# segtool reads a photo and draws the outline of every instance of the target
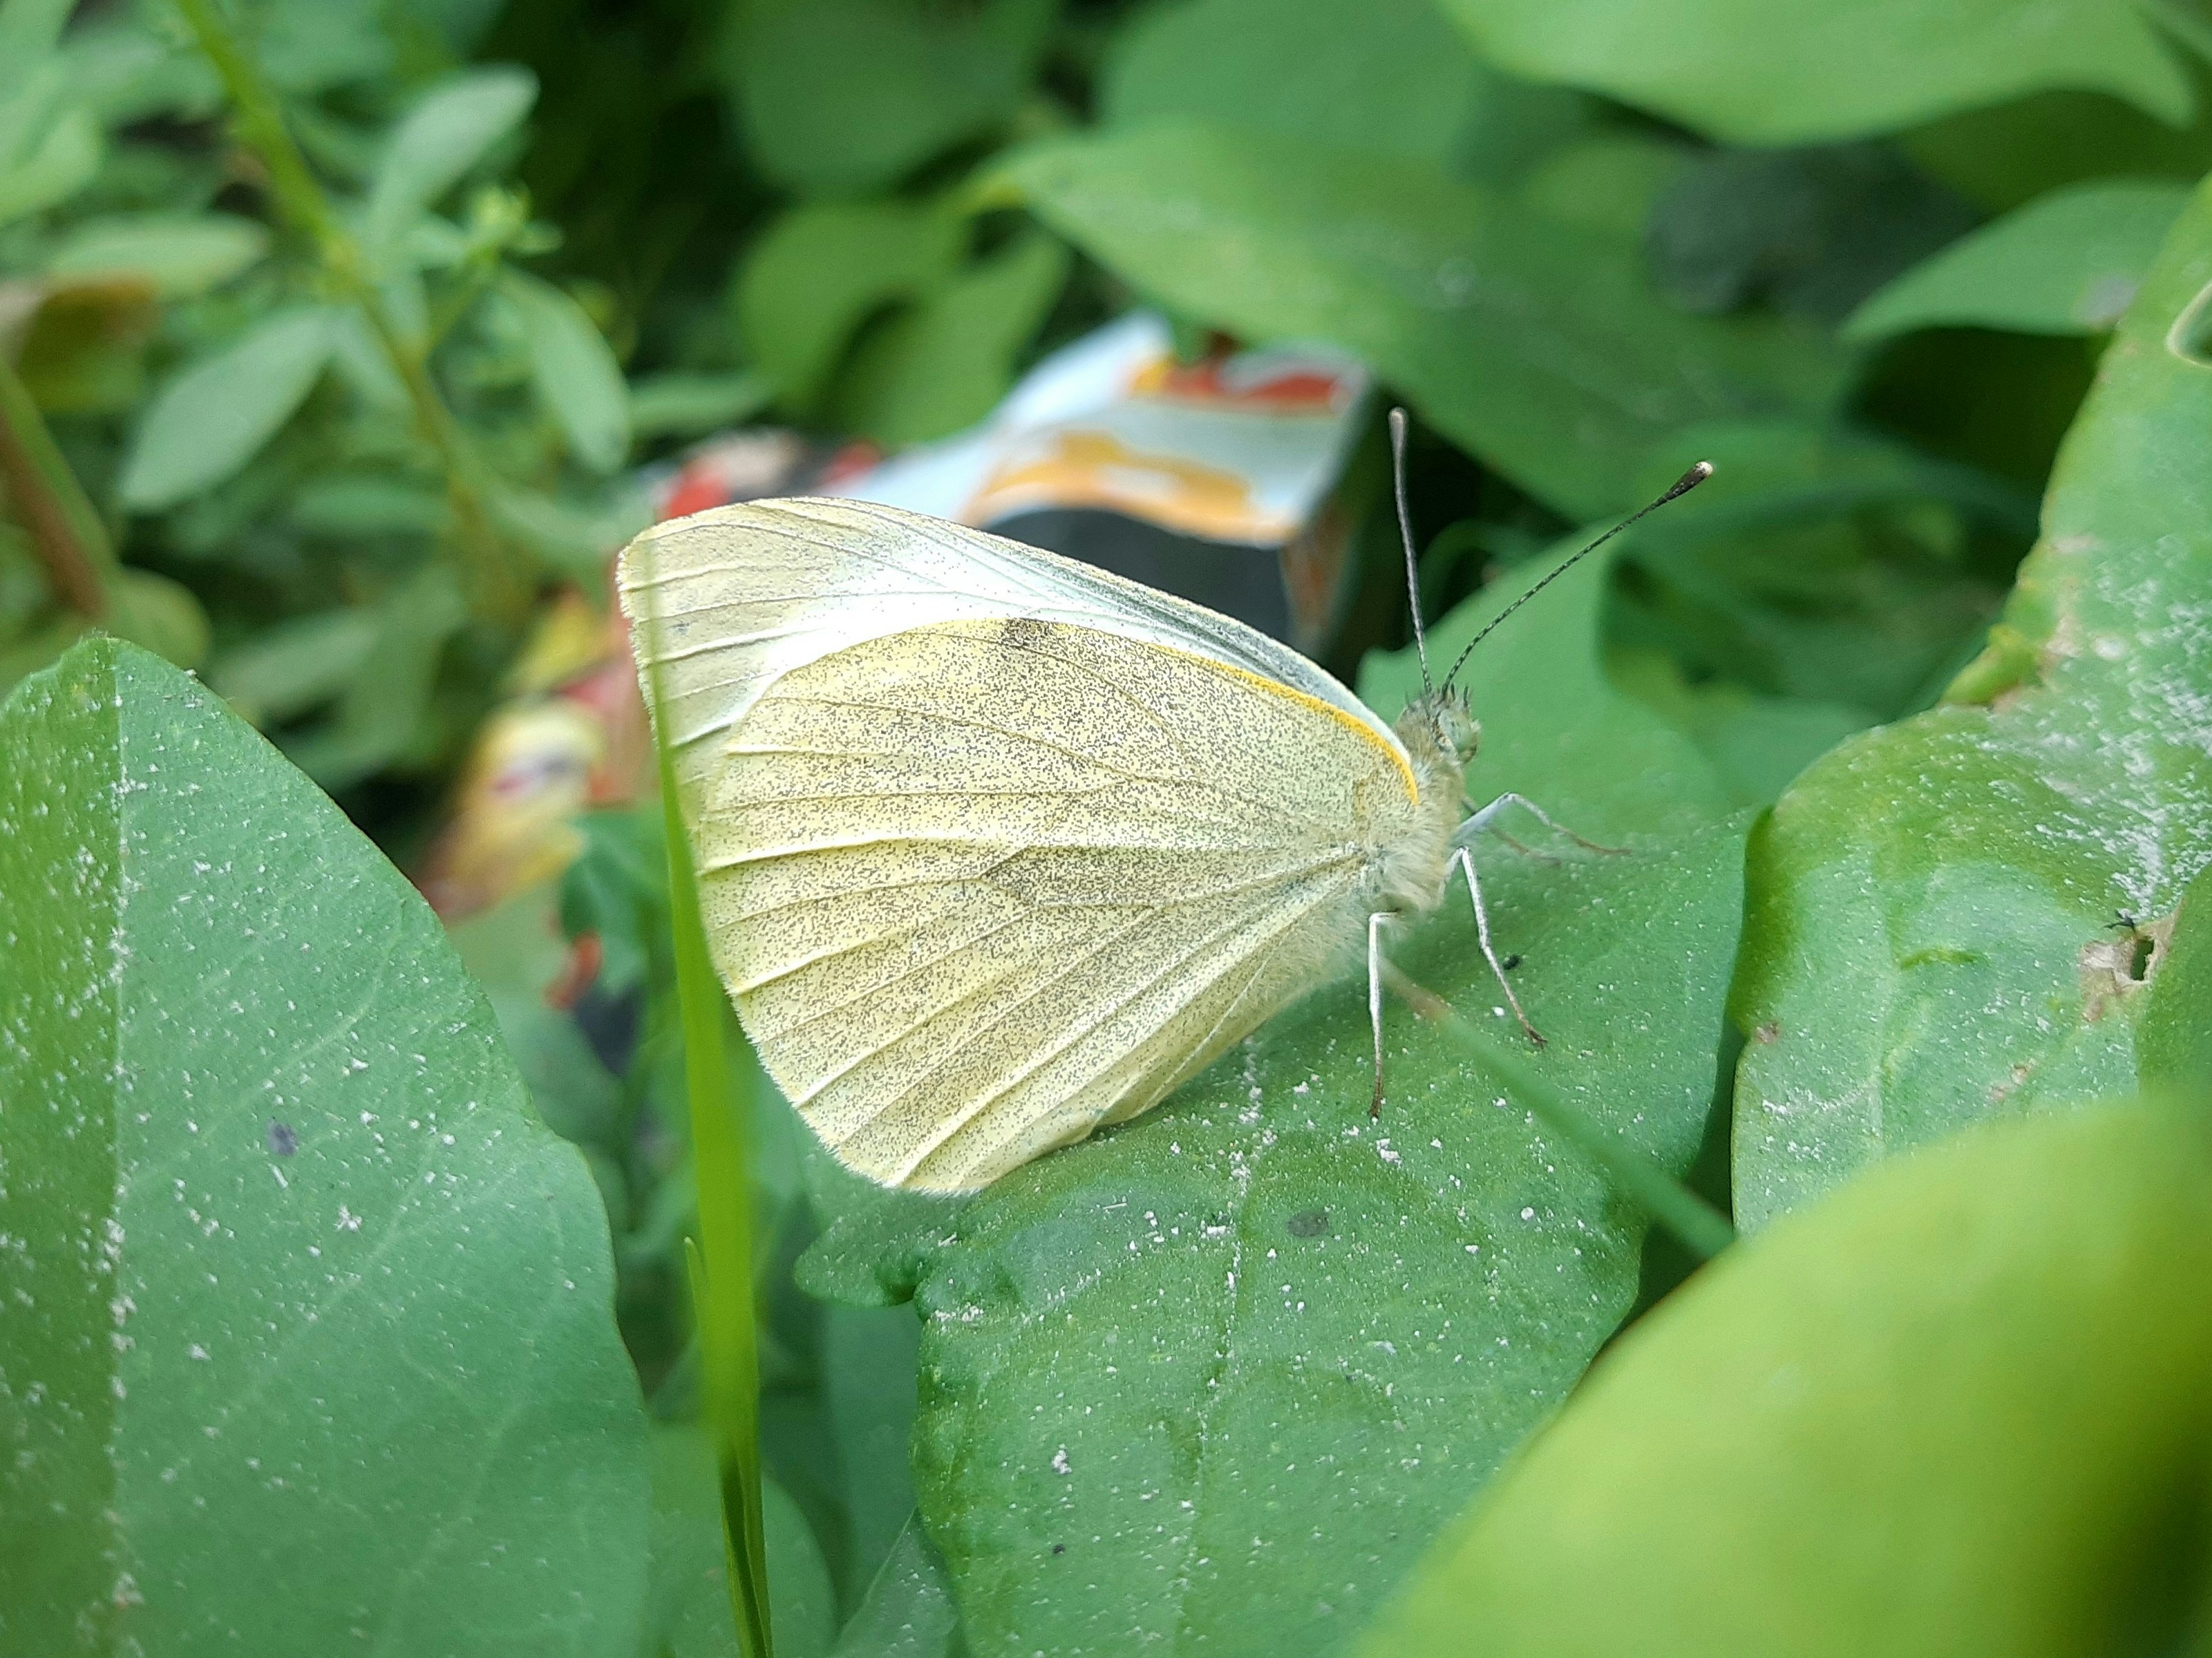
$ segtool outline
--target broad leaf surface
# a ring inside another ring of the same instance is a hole
[[[1366,1114],[1371,1083],[1364,995],[1351,979],[1320,990],[1152,1114],[1018,1170],[962,1207],[880,1200],[854,1206],[809,1260],[816,1285],[912,1285],[925,1321],[915,1460],[923,1515],[953,1574],[969,1646],[978,1653],[1122,1651],[1142,1641],[1173,1652],[1329,1651],[1355,1631],[1432,1532],[1566,1391],[1634,1300],[1644,1220],[1571,1151],[1552,1142],[1439,1036],[1395,1006],[1388,1015],[1389,1097],[1379,1127]],[[1519,787],[1583,830],[1628,843],[1627,856],[1569,853],[1549,865],[1490,844],[1480,853],[1502,949],[1522,954],[1516,987],[1552,1044],[1534,1060],[1602,1126],[1675,1169],[1687,1165],[1706,1114],[1739,912],[1741,832],[1722,817],[1723,789],[1686,738],[1606,686],[1592,645],[1603,575],[1588,569],[1562,582],[1476,657],[1472,688],[1486,726],[1471,784],[1479,794]],[[1505,1032],[1462,892],[1393,951],[1409,973]],[[1455,614],[1431,641],[1453,649],[1509,596],[1490,595]],[[1385,708],[1416,673],[1401,659],[1374,664],[1364,689]]]
[[[2172,122],[2185,118],[2192,102],[2185,76],[2142,12],[2094,0],[1837,0],[1818,5],[1773,7],[1754,0],[1443,0],[1487,58],[1516,74],[1601,90],[1731,143],[1765,144],[1805,143],[1881,132],[2049,88],[2075,88],[2112,92]]]
[[[833,1658],[958,1658],[963,1652],[957,1613],[945,1564],[916,1517],[909,1519],[841,1635]]]
[[[2212,1139],[2200,1114],[2118,1106],[2068,1120],[2008,1125],[1873,1173],[1728,1254],[1627,1335],[1559,1419],[1429,1558],[1405,1600],[1362,1647],[1372,1657],[1803,1655],[1803,1658],[2012,1658],[2202,1650],[2206,1463],[2212,1446]]]
[[[1431,0],[1378,0],[1354,8],[1328,0],[1199,0],[1142,12],[1115,39],[1101,86],[1102,118],[1117,126],[1179,116],[1279,135],[1340,149],[1401,155],[1455,170],[1499,171],[1571,129],[1583,118],[1587,100],[1560,89],[1522,87],[1487,69]]]
[[[1306,147],[1294,140],[1171,121],[1094,137],[1050,142],[1017,154],[1000,175],[1040,216],[1124,278],[1188,317],[1256,338],[1328,338],[1361,355],[1442,428],[1523,486],[1573,517],[1601,514],[1627,505],[1638,459],[1668,434],[1701,421],[1820,410],[1840,387],[1845,361],[1828,348],[1774,321],[1693,318],[1664,305],[1609,240],[1419,163]]]
[[[0,1557],[10,1562],[0,1648],[11,1652],[605,1654],[629,1647],[641,1604],[648,1483],[645,1420],[611,1315],[612,1271],[604,1218],[583,1161],[536,1121],[483,1003],[422,900],[318,791],[195,683],[141,651],[100,640],[20,687],[0,718],[0,1146],[10,1246],[0,1254]]]
[[[805,203],[781,216],[761,235],[746,258],[732,295],[736,323],[748,350],[787,403],[803,409],[819,396],[854,331],[878,307],[940,288],[951,280],[962,263],[967,228],[954,214],[930,206],[885,200]]]
[[[2205,739],[2212,677],[2212,483],[2197,456],[2212,408],[2212,369],[2192,355],[2179,320],[2212,282],[2212,197],[2199,192],[2106,355],[2094,387],[2058,459],[2038,544],[1984,655],[1954,684],[1947,706],[1845,744],[1801,778],[1752,843],[1750,923],[1736,1017],[1749,1037],[1736,1090],[1736,1212],[1752,1224],[1827,1188],[1862,1164],[1983,1118],[2137,1087],[2135,1031],[2166,922],[2189,879],[2212,860],[2212,758]]]
[[[887,185],[945,149],[1012,117],[1026,94],[1054,18],[1047,0],[985,0],[962,6],[916,5],[898,0],[742,0],[732,7],[723,68],[756,162],[772,180],[808,195],[857,195]]]
[[[1850,337],[1871,339],[1924,327],[1967,325],[2051,334],[2091,333],[2111,326],[2124,314],[2191,192],[2181,181],[2113,180],[2070,187],[2036,199],[1962,239],[1886,286],[1854,313],[1846,327]]]
[[[988,417],[1012,384],[1018,355],[1043,323],[1064,283],[1071,260],[1064,243],[1034,230],[927,293],[873,334],[856,356],[837,403],[850,428],[892,447],[949,436]]]

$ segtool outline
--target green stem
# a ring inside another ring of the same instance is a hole
[[[687,1242],[702,1376],[703,1415],[713,1441],[721,1495],[726,1571],[734,1625],[748,1658],[774,1658],[763,1521],[758,1430],[758,1362],[751,1254],[751,1185],[745,1123],[752,1097],[732,1089],[725,1000],[708,951],[670,751],[655,720],[655,744],[666,836],[672,932],[698,1199],[698,1243]],[[656,673],[652,706],[662,707]]]
[[[520,618],[532,597],[487,507],[483,477],[465,433],[446,404],[428,370],[427,354],[411,345],[392,321],[359,246],[319,185],[284,121],[274,90],[223,21],[213,0],[176,0],[204,52],[217,71],[235,109],[237,137],[266,167],[271,195],[282,216],[313,243],[328,276],[343,296],[361,311],[408,392],[418,430],[440,457],[458,531],[455,550],[481,610],[504,621]]]
[[[1704,1199],[1652,1162],[1592,1121],[1525,1060],[1486,1035],[1441,999],[1384,963],[1385,981],[1425,1019],[1439,1028],[1452,1042],[1490,1074],[1506,1093],[1592,1159],[1624,1193],[1701,1260],[1711,1260],[1735,1240],[1729,1222]]]
[[[68,608],[90,619],[103,617],[108,610],[109,586],[118,562],[105,525],[55,441],[38,407],[4,352],[0,350],[0,482],[47,574],[54,594]]]

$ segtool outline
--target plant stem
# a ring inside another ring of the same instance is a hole
[[[763,1523],[758,1435],[758,1368],[751,1256],[751,1181],[745,1129],[752,1091],[732,1090],[724,996],[709,958],[670,752],[656,719],[654,738],[666,834],[672,938],[683,1033],[698,1206],[698,1242],[686,1239],[702,1375],[703,1415],[714,1443],[721,1497],[726,1571],[734,1624],[748,1658],[774,1658]],[[661,706],[656,673],[653,705]]]
[[[336,213],[286,126],[274,90],[219,15],[214,0],[176,0],[204,53],[215,66],[235,108],[237,136],[267,168],[270,191],[281,216],[313,242],[326,273],[343,297],[360,310],[408,392],[419,432],[439,455],[458,529],[455,550],[480,610],[501,620],[519,620],[532,597],[487,507],[483,476],[461,427],[447,406],[428,370],[427,354],[409,343],[393,323],[356,241]]]
[[[1444,1001],[1385,962],[1384,979],[1422,1017],[1436,1026],[1496,1080],[1507,1094],[1595,1162],[1620,1191],[1701,1260],[1710,1260],[1735,1240],[1729,1222],[1703,1199],[1646,1157],[1592,1121],[1523,1060],[1486,1035]]]
[[[105,525],[60,451],[32,397],[4,352],[0,352],[0,480],[46,572],[53,593],[69,609],[94,620],[107,613],[109,581],[118,564]]]

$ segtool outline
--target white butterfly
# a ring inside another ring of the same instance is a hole
[[[1478,727],[1448,680],[1388,725],[1319,666],[1241,623],[1089,567],[969,528],[880,505],[801,498],[719,508],[647,531],[624,552],[619,581],[659,728],[672,750],[714,963],[769,1072],[841,1161],[882,1184],[970,1191],[1043,1152],[1147,1109],[1283,1006],[1341,972],[1365,944],[1381,1095],[1381,935],[1395,919],[1437,907],[1454,865],[1467,877],[1483,949],[1504,986],[1465,835],[1517,796],[1462,822],[1464,773]]]

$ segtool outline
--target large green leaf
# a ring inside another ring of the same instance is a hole
[[[2191,103],[2186,80],[2142,13],[2102,0],[1832,0],[1824,4],[1776,8],[1754,0],[1443,0],[1487,58],[1528,78],[1587,87],[1663,113],[1717,137],[1745,143],[1798,143],[1886,131],[1940,115],[2052,87],[2112,91],[2171,121],[2185,118]]]
[[[2212,371],[2193,355],[2186,324],[2212,282],[2212,197],[2199,191],[2119,331],[2057,465],[2039,543],[1984,654],[1954,686],[1948,705],[1844,744],[1800,779],[1752,845],[1750,924],[1736,1017],[1750,1036],[1736,1095],[1736,1211],[1753,1224],[1835,1183],[1861,1164],[1984,1117],[2137,1086],[2135,1033],[2160,928],[2190,878],[2212,859],[2212,761],[2204,738],[2212,680],[2212,480],[2197,463],[2201,434],[2212,417]],[[2151,930],[2139,939],[2120,912]]]
[[[964,1206],[860,1208],[817,1246],[809,1280],[912,1284],[925,1320],[915,1459],[923,1514],[951,1570],[970,1643],[979,1652],[1116,1651],[1146,1640],[1167,1651],[1325,1653],[1349,1637],[1423,1544],[1569,1388],[1634,1300],[1644,1219],[1571,1149],[1547,1136],[1439,1035],[1395,1007],[1389,1015],[1389,1100],[1373,1124],[1364,996],[1346,981],[1277,1020],[1168,1103],[1129,1126],[1019,1169]],[[1523,956],[1516,985],[1552,1043],[1533,1060],[1607,1131],[1676,1169],[1687,1164],[1707,1113],[1740,906],[1740,830],[1717,817],[1721,787],[1684,738],[1607,688],[1594,655],[1602,573],[1577,570],[1475,657],[1472,688],[1486,726],[1473,786],[1524,789],[1578,827],[1629,843],[1627,856],[1576,853],[1548,865],[1491,844],[1480,854],[1502,948]],[[1410,973],[1504,1032],[1462,894],[1393,952]],[[1452,649],[1503,601],[1492,594],[1449,617],[1431,643]],[[1416,674],[1404,661],[1376,662],[1365,683],[1382,707]]]
[[[747,136],[752,160],[774,180],[809,194],[857,194],[887,185],[947,148],[1010,118],[1026,95],[1054,15],[1049,0],[977,0],[976,3],[945,7],[922,0],[743,0],[731,9],[725,72]]]
[[[1809,337],[1772,322],[1692,318],[1667,307],[1610,240],[1413,162],[1303,147],[1293,140],[1168,121],[1115,134],[1041,143],[1012,158],[1000,175],[1048,222],[1133,283],[1195,319],[1260,338],[1329,338],[1362,355],[1443,429],[1522,485],[1573,516],[1597,515],[1627,505],[1638,459],[1660,438],[1698,421],[1820,409],[1840,387],[1845,361]]]
[[[16,690],[0,723],[0,1147],[10,1246],[1,1253],[0,1558],[9,1562],[0,1647],[12,1653],[390,1651],[598,1655],[627,1649],[641,1606],[648,1482],[645,1421],[611,1316],[612,1269],[600,1205],[580,1157],[535,1120],[483,1004],[420,898],[313,786],[193,681],[136,648],[96,639]]]
[[[2124,313],[2191,191],[2180,181],[2118,180],[2072,186],[2036,199],[1945,249],[1887,285],[1854,313],[1845,329],[1852,337],[1869,339],[1929,326],[1969,325],[2043,333],[2087,333],[2109,327]]]
[[[233,343],[191,364],[163,387],[149,409],[125,464],[119,490],[125,505],[149,512],[170,506],[227,479],[245,466],[304,402],[330,358],[341,313],[332,307],[309,305],[282,310],[265,317]]]
[[[1043,323],[1065,282],[1071,259],[1066,246],[1055,238],[1033,231],[981,260],[889,321],[866,341],[840,389],[839,405],[848,428],[888,446],[902,446],[948,435],[987,417],[1011,386],[1018,355]]]
[[[963,258],[969,230],[958,216],[933,205],[888,200],[803,204],[775,220],[757,242],[740,270],[733,293],[736,323],[747,349],[791,406],[805,410],[818,398],[854,331],[879,307],[937,288],[953,277]]]
[[[1374,1657],[1802,1655],[1802,1658],[2008,1658],[2203,1650],[2212,1408],[2212,1139],[2200,1117],[2137,1107],[1985,1132],[1868,1176],[1728,1255],[1625,1338],[1564,1414],[1431,1558],[1404,1601],[1362,1648]]]
[[[1115,125],[1183,117],[1285,136],[1340,149],[1380,152],[1486,173],[1503,171],[1578,124],[1587,102],[1575,94],[1513,83],[1483,65],[1431,0],[1377,0],[1353,8],[1330,0],[1190,0],[1142,11],[1115,39],[1101,84],[1102,114]]]

